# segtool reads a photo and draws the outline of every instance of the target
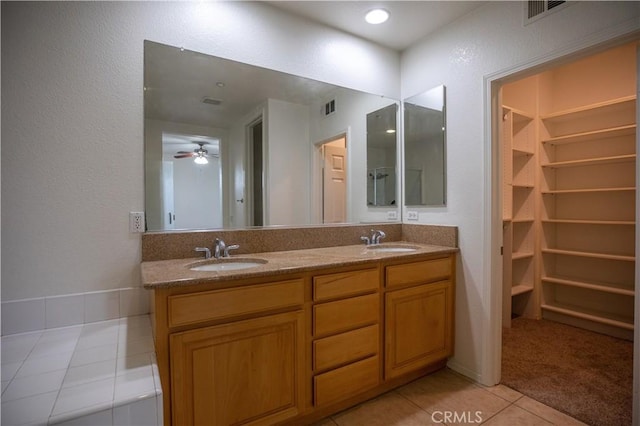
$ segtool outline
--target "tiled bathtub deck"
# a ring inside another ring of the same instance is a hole
[[[2,405],[1,422],[2,426],[17,425],[45,425],[50,424],[83,425],[87,424],[153,426],[162,424],[162,394],[155,355],[149,316],[143,315],[81,325],[6,336],[1,338],[2,352]]]

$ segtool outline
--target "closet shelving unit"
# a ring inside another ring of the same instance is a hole
[[[540,203],[541,227],[540,238],[542,298],[541,307],[544,317],[583,326],[620,337],[631,338],[633,327],[635,249],[635,173],[636,96],[629,96],[540,116]]]
[[[510,294],[505,293],[505,298],[530,297],[534,289],[535,277],[535,193],[536,171],[536,145],[535,118],[533,114],[508,106],[502,106],[504,154],[503,163],[504,171],[503,205],[504,247],[503,256],[505,256],[504,275],[506,282],[511,282]],[[512,304],[512,309],[521,315],[534,305],[525,302]],[[507,322],[511,310],[507,308]]]

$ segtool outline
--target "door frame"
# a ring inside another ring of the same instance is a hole
[[[352,196],[351,191],[352,186],[351,183],[352,176],[351,167],[352,162],[350,136],[350,127],[343,131],[339,132],[328,138],[313,143],[311,163],[312,176],[311,183],[311,201],[312,205],[311,212],[311,216],[312,223],[323,224],[323,163],[324,159],[323,152],[323,145],[337,140],[343,138],[345,139],[346,161],[346,197],[347,201],[346,210],[346,221],[350,222],[352,215],[352,207],[350,201]]]
[[[482,347],[479,381],[484,385],[491,386],[500,383],[502,352],[502,258],[500,252],[503,237],[502,226],[502,171],[500,167],[501,150],[499,134],[499,89],[504,83],[538,73],[547,69],[633,41],[638,42],[637,58],[638,66],[637,89],[640,96],[640,41],[638,32],[630,32],[624,28],[617,28],[606,34],[602,34],[599,40],[585,40],[568,48],[556,51],[532,61],[507,68],[483,77],[484,129],[484,163],[486,171],[484,175],[484,203],[483,237],[484,243],[483,262],[486,266],[483,273],[484,288],[482,298],[485,302],[485,314],[482,321],[482,341],[487,343]],[[635,280],[635,288],[634,353],[640,354],[640,270],[636,263]],[[634,357],[633,406],[633,425],[640,425],[640,357]],[[640,189],[640,158],[636,158],[636,187]],[[640,218],[640,191],[636,190],[636,223]],[[636,253],[640,253],[640,227],[636,225]],[[636,151],[640,153],[640,132],[636,130]],[[640,121],[640,100],[638,95],[636,102],[637,121]]]

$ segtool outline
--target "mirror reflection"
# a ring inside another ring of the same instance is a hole
[[[405,206],[442,206],[446,204],[446,102],[445,86],[441,85],[418,95],[403,100],[404,114],[404,157]]]
[[[396,171],[397,157],[396,153],[397,105],[394,104],[367,114],[367,204],[371,206],[396,206]]]
[[[145,135],[145,203],[147,230],[238,228],[250,226],[299,225],[380,220],[367,201],[367,115],[390,105],[397,109],[397,101],[296,76],[157,43],[145,41],[144,65]]]

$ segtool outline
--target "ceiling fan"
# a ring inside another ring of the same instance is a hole
[[[178,151],[174,158],[194,158],[194,162],[197,164],[207,164],[208,162],[207,158],[217,158],[219,155],[209,154],[208,151],[203,147],[209,142],[196,142],[197,145],[199,145],[199,148],[194,149],[193,152],[185,151]]]

